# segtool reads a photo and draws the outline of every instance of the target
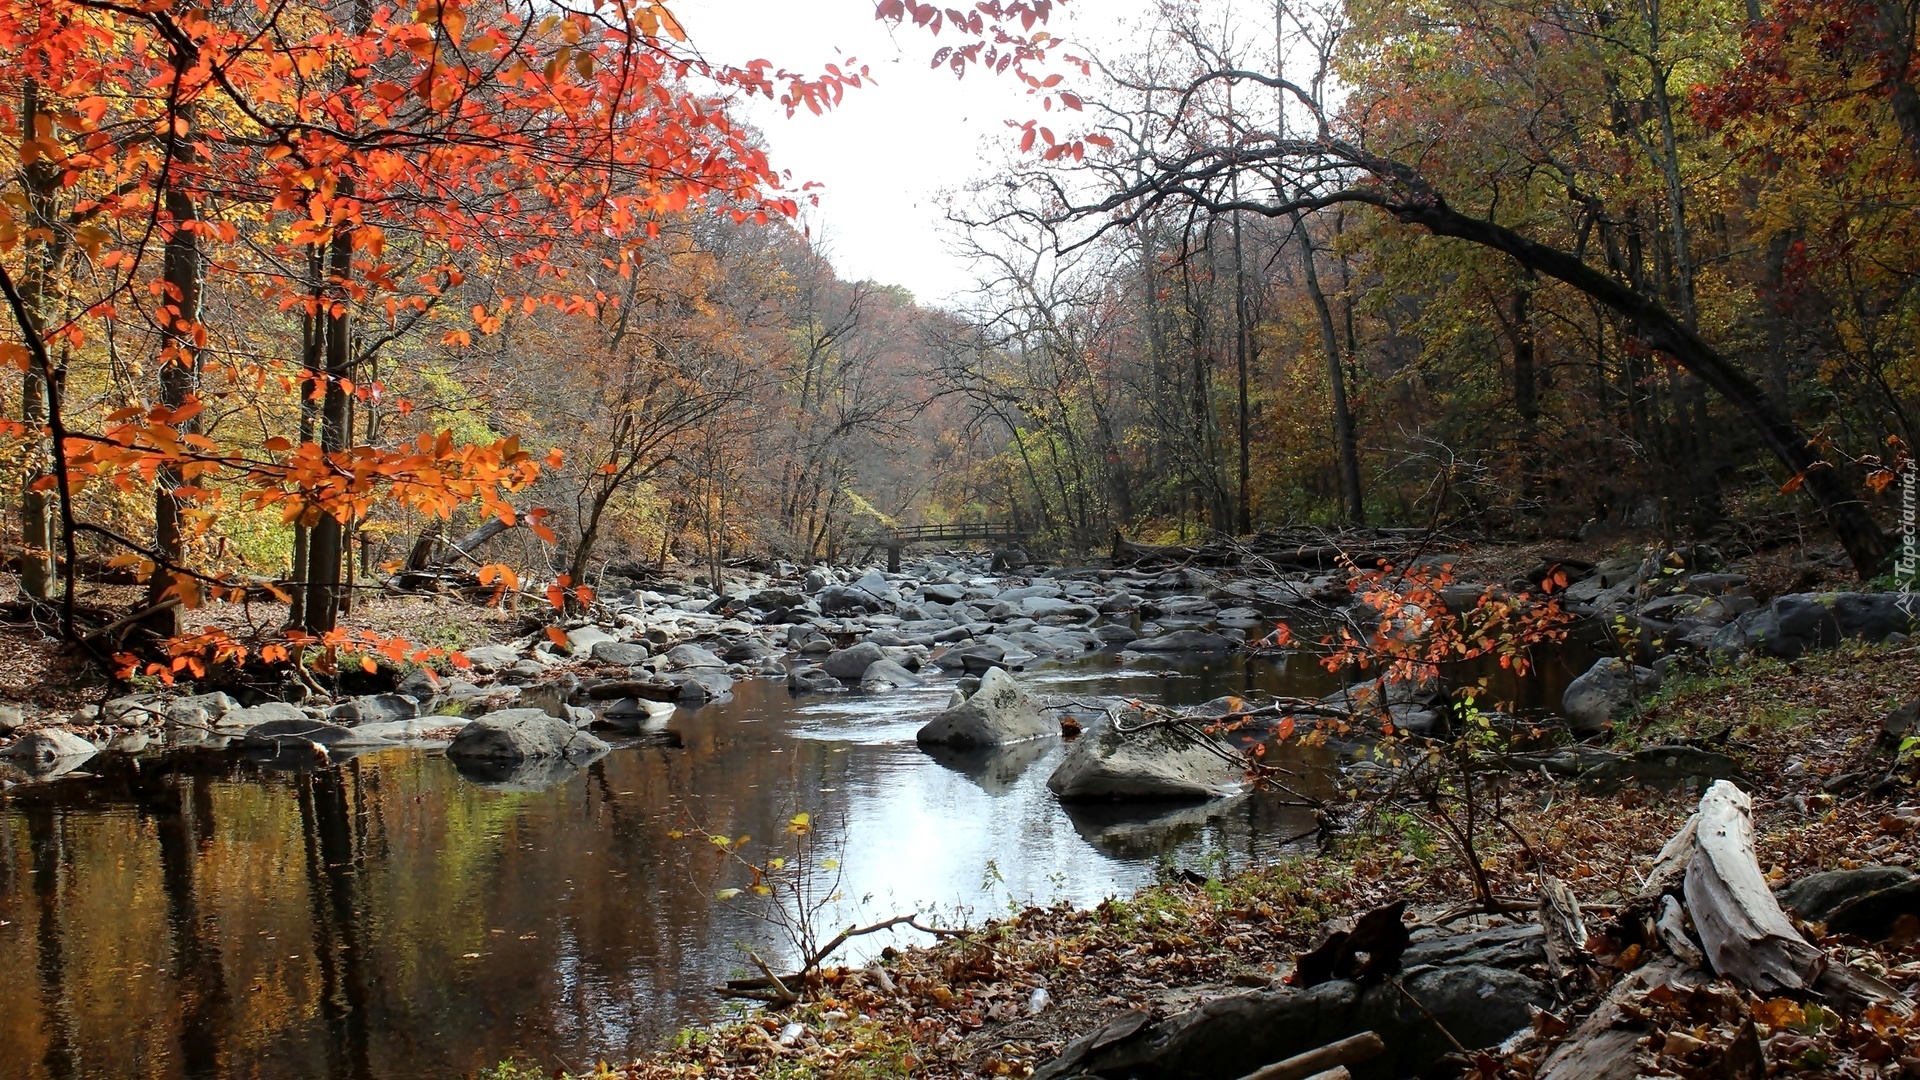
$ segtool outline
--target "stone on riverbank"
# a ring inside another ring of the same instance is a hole
[[[1388,1049],[1382,1057],[1350,1066],[1354,1080],[1374,1080],[1423,1074],[1454,1049],[1453,1038],[1470,1047],[1495,1046],[1531,1022],[1531,1010],[1551,1007],[1552,989],[1521,971],[1545,961],[1540,927],[1527,925],[1415,942],[1405,953],[1402,985],[1335,980],[1306,989],[1266,990],[1217,998],[1186,1012],[1153,1021],[1128,1012],[1068,1045],[1056,1059],[1033,1072],[1033,1080],[1063,1080],[1068,1077],[1163,1080],[1243,1076],[1269,1064],[1368,1029],[1380,1034]]]
[[[1710,652],[1723,655],[1755,650],[1783,659],[1793,659],[1813,649],[1831,647],[1848,638],[1879,642],[1896,633],[1913,633],[1916,619],[1901,606],[1902,593],[1881,593],[1809,593],[1781,595],[1766,606],[1743,614],[1720,629],[1711,640]]]
[[[60,728],[47,728],[28,733],[1,752],[0,755],[16,760],[31,770],[47,768],[66,761],[83,759],[96,753],[98,748],[85,738]]]
[[[476,670],[487,673],[498,671],[511,667],[521,659],[520,651],[508,645],[486,645],[464,650],[463,654]]]
[[[644,663],[650,656],[649,650],[642,644],[616,641],[605,641],[595,645],[591,652],[591,659],[600,663],[631,667]]]
[[[940,713],[918,731],[916,738],[921,745],[935,744],[956,747],[989,747],[1057,734],[1058,726],[1042,715],[1023,687],[1001,668],[990,668],[982,675],[980,689],[963,702]]]
[[[1659,688],[1661,677],[1657,670],[1630,664],[1616,657],[1602,657],[1586,672],[1572,681],[1563,694],[1562,711],[1574,733],[1585,736],[1598,733],[1628,713],[1634,704]]]
[[[540,709],[520,708],[492,713],[470,722],[461,729],[447,749],[447,756],[497,761],[510,761],[592,755],[609,750],[608,744],[591,734],[576,730],[572,722],[555,717]]]

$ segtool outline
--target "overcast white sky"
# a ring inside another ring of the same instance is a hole
[[[804,112],[789,120],[778,106],[757,104],[747,117],[765,131],[775,162],[800,181],[815,180],[826,186],[807,223],[843,277],[903,285],[923,301],[940,305],[968,289],[973,277],[965,263],[947,251],[942,238],[946,192],[996,171],[1016,139],[1004,121],[1039,114],[1016,80],[975,70],[962,79],[928,67],[933,50],[956,39],[911,27],[895,31],[874,19],[872,0],[680,0],[673,8],[701,52],[716,62],[739,63],[759,57],[793,70],[810,72],[851,55],[870,67],[878,83],[849,94],[842,107],[820,118]],[[1057,10],[1051,30],[1058,36],[1107,39],[1115,27],[1148,11],[1152,0],[1081,0]]]

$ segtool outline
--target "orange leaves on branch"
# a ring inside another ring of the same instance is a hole
[[[530,530],[544,542],[550,544],[557,544],[557,537],[552,528],[544,523],[544,519],[550,515],[551,511],[545,508],[530,509],[526,514]]]

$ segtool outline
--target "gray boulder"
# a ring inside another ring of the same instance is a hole
[[[1662,678],[1658,670],[1630,664],[1616,657],[1602,657],[1586,672],[1572,681],[1563,694],[1562,711],[1572,731],[1582,735],[1595,734],[1628,713],[1635,703],[1658,689]]]
[[[663,678],[677,687],[676,701],[682,704],[695,705],[717,700],[729,696],[734,682],[723,670],[700,668],[684,672],[672,673]]]
[[[287,743],[301,743],[333,746],[352,740],[355,734],[353,729],[319,720],[306,719],[302,720],[274,720],[257,725],[248,730],[242,741],[245,746],[277,749]]]
[[[171,725],[185,727],[211,727],[213,723],[239,707],[226,693],[217,691],[205,694],[170,698],[157,695],[137,695],[117,698],[107,702],[103,710],[103,718],[107,724],[138,726],[157,719]]]
[[[216,722],[216,730],[230,734],[241,734],[254,727],[272,721],[306,721],[311,718],[301,707],[284,702],[267,702],[255,706],[229,711]]]
[[[1034,619],[1050,619],[1079,622],[1090,622],[1100,614],[1092,606],[1052,597],[1037,596],[1024,599],[1013,605],[1014,613]]]
[[[593,735],[576,729],[571,721],[553,716],[540,709],[520,708],[492,713],[472,721],[460,730],[446,750],[448,757],[511,762],[535,759],[591,756],[610,749],[606,743]]]
[[[1238,753],[1192,724],[1154,724],[1129,733],[1121,729],[1141,726],[1146,720],[1139,712],[1122,712],[1120,726],[1103,719],[1074,741],[1048,781],[1048,788],[1063,800],[1196,800],[1223,797],[1240,792],[1245,778]]]
[[[886,658],[882,646],[870,641],[864,641],[830,654],[822,665],[826,673],[840,679],[851,681],[859,680],[872,665]]]
[[[1458,936],[1428,945],[1417,942],[1406,952],[1400,984],[1336,980],[1305,989],[1270,989],[1215,998],[1186,1012],[1155,1019],[1145,1012],[1128,1012],[1067,1045],[1058,1058],[1034,1071],[1032,1080],[1063,1080],[1068,1077],[1130,1078],[1134,1080],[1200,1080],[1245,1076],[1264,1066],[1366,1030],[1378,1033],[1388,1049],[1383,1056],[1350,1066],[1354,1080],[1384,1080],[1427,1073],[1454,1049],[1454,1039],[1469,1047],[1494,1047],[1531,1023],[1531,1011],[1552,1006],[1552,988],[1522,972],[1545,960],[1537,925]]]
[[[63,729],[45,728],[24,735],[0,753],[4,756],[15,760],[31,770],[42,770],[71,759],[82,759],[97,752],[97,747],[85,738]]]
[[[1034,701],[1013,677],[1000,668],[989,668],[982,677],[979,689],[963,702],[940,713],[918,731],[916,738],[921,745],[943,745],[957,747],[989,747],[1057,734],[1058,726],[1040,713]]]
[[[1804,920],[1811,922],[1825,922],[1834,911],[1862,897],[1904,884],[1916,876],[1909,868],[1894,866],[1867,866],[1855,869],[1818,872],[1800,879],[1778,893],[1778,900],[1783,907],[1791,908]]]
[[[344,745],[351,746],[392,743],[402,743],[414,745],[445,745],[453,734],[467,722],[463,718],[448,716],[431,716],[414,719],[361,724],[350,730],[351,737]]]
[[[360,696],[338,704],[327,713],[328,719],[344,725],[390,722],[411,719],[420,715],[420,703],[410,696],[396,693]]]
[[[686,670],[705,669],[725,669],[726,663],[710,651],[692,644],[681,644],[669,649],[665,654],[665,659],[675,667]]]
[[[24,716],[21,707],[11,704],[0,704],[0,738],[11,734],[24,724]]]
[[[587,625],[566,631],[569,653],[576,656],[591,656],[597,646],[603,643],[613,643],[619,640],[617,636],[597,626]]]
[[[1879,642],[1896,633],[1911,633],[1915,628],[1915,617],[1901,606],[1901,593],[1812,593],[1783,595],[1764,607],[1743,614],[1723,627],[1712,640],[1710,650],[1723,655],[1755,650],[1783,659],[1793,659],[1812,649],[1830,647],[1847,638]]]
[[[860,689],[869,692],[881,692],[902,687],[916,687],[924,685],[925,681],[900,664],[888,659],[881,659],[870,665],[860,678]]]
[[[822,614],[837,615],[858,612],[877,612],[882,605],[878,598],[855,587],[836,585],[829,585],[818,592],[814,599]]]
[[[595,644],[590,654],[592,660],[602,663],[631,667],[645,662],[649,657],[649,650],[642,644],[615,641],[608,641]]]
[[[846,690],[845,684],[816,665],[801,665],[790,670],[787,675],[787,686],[791,693],[829,692]]]
[[[464,650],[463,655],[477,669],[483,672],[492,672],[511,667],[521,659],[520,651],[511,646],[502,644],[486,645]]]

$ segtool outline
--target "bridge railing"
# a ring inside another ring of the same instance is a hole
[[[902,550],[908,545],[920,543],[979,541],[1003,541],[1017,543],[1026,540],[1028,531],[1012,524],[979,522],[966,522],[931,525],[908,526],[876,531],[869,540],[873,546],[887,548],[889,572],[900,571]]]

